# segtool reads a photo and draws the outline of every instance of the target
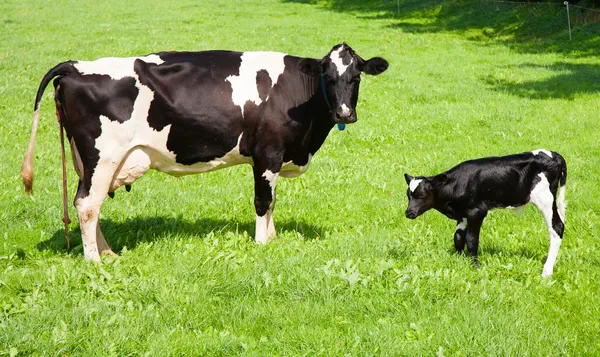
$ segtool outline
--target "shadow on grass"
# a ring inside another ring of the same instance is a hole
[[[557,72],[557,74],[545,80],[533,81],[527,81],[518,83],[514,83],[503,79],[487,78],[486,82],[496,90],[509,93],[518,96],[536,99],[573,99],[580,94],[600,94],[600,65],[586,64],[555,63],[551,65],[545,66],[530,64],[520,65],[519,68],[524,68],[550,70]]]
[[[411,33],[464,32],[470,40],[487,42],[491,40],[508,45],[521,52],[550,52],[569,53],[580,56],[600,56],[600,12],[585,11],[578,8],[571,8],[570,13],[574,40],[569,40],[566,11],[562,1],[555,0],[550,3],[535,2],[520,4],[486,1],[440,0],[380,0],[280,0],[286,2],[318,5],[337,12],[362,13],[357,17],[368,20],[386,20],[387,27]],[[390,24],[388,22],[398,20]]]
[[[159,241],[173,236],[196,237],[203,240],[212,232],[220,234],[230,232],[242,234],[246,232],[250,238],[254,236],[255,225],[253,221],[240,222],[236,221],[207,218],[191,222],[180,217],[149,217],[129,219],[123,222],[116,222],[109,219],[101,219],[100,224],[104,237],[114,252],[119,253],[125,247],[130,250],[135,248],[139,243]],[[299,221],[279,221],[275,220],[277,232],[298,232],[304,240],[322,239],[325,228]],[[37,244],[36,248],[41,251],[46,250],[57,252],[66,252],[67,247],[63,228],[54,233],[50,239]],[[79,255],[83,253],[80,227],[70,230],[71,254]]]

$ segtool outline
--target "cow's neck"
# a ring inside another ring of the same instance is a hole
[[[453,200],[451,194],[451,189],[447,183],[441,187],[434,187],[434,207],[435,209],[449,218],[454,219],[458,219],[459,212],[456,211],[456,207],[450,204]]]
[[[286,153],[287,159],[301,160],[309,154],[314,155],[317,150],[321,147],[334,125],[330,111],[321,88],[320,80],[320,76],[303,76],[301,89],[295,93],[295,102],[299,104],[288,112],[290,119],[301,124],[295,136],[294,144],[287,148]]]

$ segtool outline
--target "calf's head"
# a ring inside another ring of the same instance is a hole
[[[404,175],[407,185],[408,183],[407,195],[409,200],[407,208],[405,212],[405,216],[410,219],[414,219],[434,207],[436,197],[435,193],[437,188],[445,183],[448,177],[444,174],[437,175],[431,178],[423,177],[413,177],[407,174]]]
[[[331,108],[332,117],[333,123],[353,123],[357,121],[356,111],[361,73],[366,73],[372,75],[377,75],[388,69],[388,63],[384,58],[376,57],[368,60],[364,60],[359,56],[346,44],[340,44],[333,47],[329,54],[319,60],[306,59],[300,62],[300,70],[309,75],[320,75],[324,92]]]

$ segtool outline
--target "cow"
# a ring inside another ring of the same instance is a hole
[[[92,61],[67,61],[54,66],[42,79],[35,99],[32,134],[21,172],[26,192],[32,193],[34,145],[42,96],[47,85],[54,78],[56,112],[59,120],[64,125],[79,183],[74,201],[81,230],[85,259],[100,262],[100,254],[112,253],[99,227],[99,215],[103,200],[121,186],[129,187],[151,168],[175,176],[206,172],[246,163],[253,167],[256,219],[255,242],[264,244],[275,235],[273,215],[278,177],[295,177],[306,171],[312,158],[335,125],[357,122],[356,109],[361,73],[377,75],[388,69],[388,62],[381,57],[364,60],[346,43],[335,45],[322,59],[303,58],[276,52],[239,52],[216,50],[197,52],[161,52],[139,57],[123,58],[102,58]]]
[[[497,208],[513,208],[518,215],[527,203],[532,203],[541,211],[546,223],[550,239],[550,246],[547,259],[542,272],[543,277],[551,277],[562,239],[564,230],[566,205],[565,198],[567,167],[564,158],[558,153],[541,149],[531,152],[499,157],[490,157],[466,161],[441,174],[429,177],[404,175],[408,185],[407,194],[409,201],[405,216],[410,219],[414,219],[433,208],[451,219],[457,221],[456,230],[454,234],[454,245],[457,252],[462,252],[466,244],[476,267],[478,267],[478,252],[480,228],[489,210]]]

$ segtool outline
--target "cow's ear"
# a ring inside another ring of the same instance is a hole
[[[300,71],[308,75],[314,76],[319,75],[322,73],[322,66],[321,61],[313,59],[308,58],[304,58],[299,62],[298,66]]]
[[[404,176],[407,184],[411,184],[409,183],[415,178],[405,173]]]
[[[361,70],[363,72],[372,75],[377,75],[387,70],[389,63],[384,59],[379,57],[375,57],[371,59],[363,62]]]
[[[442,186],[447,182],[448,178],[448,177],[446,174],[442,173],[433,177],[431,181],[433,186],[436,187]]]

